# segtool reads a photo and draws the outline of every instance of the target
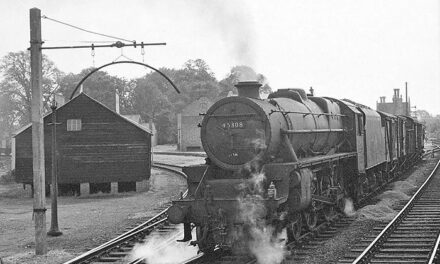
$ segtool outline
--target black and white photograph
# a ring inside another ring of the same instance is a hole
[[[109,0],[2,0],[0,59],[0,264],[291,264],[440,263],[440,0]]]

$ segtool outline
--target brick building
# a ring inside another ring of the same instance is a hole
[[[207,97],[202,97],[190,104],[182,110],[182,112],[178,114],[177,120],[178,132],[178,150],[183,151],[203,151],[203,149],[200,137],[200,127],[197,125],[201,124],[203,117],[199,114],[205,113],[212,104],[212,102]]]
[[[392,102],[386,102],[385,100],[385,96],[380,96],[380,100],[377,104],[376,110],[388,113],[395,115],[403,115],[410,116],[410,102],[403,102],[402,95],[400,95],[400,89],[396,88],[394,90],[394,94],[392,100]]]

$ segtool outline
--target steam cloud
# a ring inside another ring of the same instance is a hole
[[[354,207],[354,205],[352,199],[348,198],[344,198],[345,202],[344,207],[344,214],[348,217],[352,217],[356,215],[356,211]]]
[[[245,239],[249,250],[257,259],[258,263],[263,264],[278,264],[282,262],[286,253],[284,246],[284,243],[286,239],[286,230],[274,236],[274,228],[266,224],[263,219],[266,212],[263,197],[264,188],[263,184],[266,179],[265,175],[262,173],[253,173],[248,181],[242,185],[244,196],[239,198],[239,210],[241,219],[246,225],[246,234],[241,234],[241,239]],[[256,169],[251,167],[250,170],[255,171]]]
[[[197,247],[189,246],[188,247],[188,243],[182,243],[176,242],[176,239],[181,238],[183,231],[179,231],[166,237],[160,236],[153,236],[143,243],[135,245],[131,253],[128,258],[128,261],[132,261],[138,259],[142,259],[148,264],[167,264],[178,263],[185,259],[189,259],[197,254]]]

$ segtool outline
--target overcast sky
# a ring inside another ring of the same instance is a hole
[[[440,114],[440,37],[438,0],[274,0],[261,1],[253,0],[153,0],[125,1],[109,0],[95,1],[67,0],[59,1],[1,0],[0,5],[2,12],[0,27],[2,38],[0,46],[0,57],[12,51],[25,50],[29,45],[29,8],[39,7],[43,15],[91,30],[140,42],[167,42],[166,46],[150,47],[146,49],[145,62],[155,67],[180,68],[186,60],[200,58],[206,61],[218,79],[223,79],[233,65],[250,65],[258,72],[265,75],[274,89],[291,87],[308,88],[313,85],[317,95],[351,99],[375,108],[380,96],[386,96],[390,102],[394,88],[401,88],[404,93],[404,84],[407,80],[412,104],[433,114]],[[83,45],[89,43],[81,41],[113,41],[106,38],[89,34],[43,19],[42,30],[44,46]],[[71,50],[43,51],[62,71],[77,73],[82,69],[92,66],[91,50]],[[127,78],[142,76],[147,71],[139,65],[124,65],[107,68],[109,73]],[[121,55],[121,50],[114,48],[96,50],[94,65],[98,66],[112,61]],[[123,54],[131,59],[142,61],[140,49],[124,48]]]

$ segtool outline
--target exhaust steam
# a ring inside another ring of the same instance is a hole
[[[243,196],[238,198],[239,204],[239,213],[241,219],[245,225],[243,233],[238,236],[245,241],[244,243],[251,254],[255,256],[259,264],[280,264],[286,255],[286,250],[284,246],[286,240],[286,230],[277,233],[274,227],[264,221],[264,217],[267,211],[265,207],[263,197],[265,189],[264,184],[267,180],[264,174],[260,172],[261,166],[260,162],[255,160],[246,165],[242,174],[250,176],[241,186]]]
[[[136,244],[127,259],[129,262],[133,261],[137,259],[143,259],[146,264],[165,264],[178,263],[185,259],[188,259],[196,255],[197,255],[197,247],[189,246],[188,243],[182,243],[175,241],[183,236],[183,229],[168,236],[153,236],[148,239],[144,242],[139,244]]]

